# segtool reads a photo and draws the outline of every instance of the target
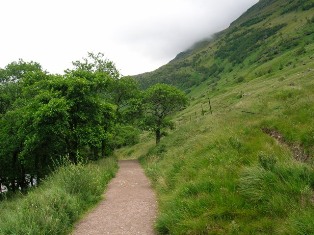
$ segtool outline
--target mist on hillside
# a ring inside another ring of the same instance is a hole
[[[91,1],[57,0],[49,3],[30,0],[26,3],[11,1],[2,4],[3,13],[0,17],[1,26],[6,35],[2,40],[0,47],[1,54],[0,68],[21,58],[27,61],[39,61],[44,68],[53,73],[60,73],[71,65],[71,61],[84,56],[88,52],[103,52],[108,59],[113,60],[124,75],[131,75],[153,70],[171,60],[181,51],[185,50],[195,43],[227,27],[234,20],[259,0],[223,0],[219,1],[209,0],[149,0],[139,0],[129,1],[125,0]],[[23,34],[23,41],[19,36]],[[34,24],[37,27],[29,27]]]

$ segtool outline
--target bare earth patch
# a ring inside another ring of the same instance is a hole
[[[297,144],[291,144],[286,141],[281,133],[276,130],[266,128],[262,128],[263,132],[267,134],[277,140],[279,144],[287,146],[293,154],[294,158],[299,161],[304,162],[306,162],[309,158],[310,157],[309,154],[307,154],[301,146]]]
[[[156,216],[157,207],[156,198],[149,182],[137,160],[127,160],[123,161],[119,161],[120,168],[116,176],[109,185],[103,201],[85,218],[77,224],[73,233],[75,235],[87,235],[114,234],[118,235],[129,234],[129,235],[136,234],[150,235],[155,234],[153,226]]]

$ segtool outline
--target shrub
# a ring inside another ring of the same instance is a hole
[[[163,154],[167,152],[167,149],[165,144],[160,144],[155,146],[151,148],[150,148],[147,154],[149,156],[154,155],[158,156],[162,156]]]
[[[139,137],[140,131],[136,128],[132,126],[126,125],[117,125],[115,128],[115,133],[113,138],[111,141],[110,145],[111,145],[115,148],[119,148],[124,146],[128,146],[136,144],[139,142]]]
[[[236,82],[239,83],[241,83],[246,79],[242,76],[241,76],[237,78]]]

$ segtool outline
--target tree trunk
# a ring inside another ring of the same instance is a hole
[[[158,127],[158,130],[157,128],[155,132],[156,136],[156,145],[160,142],[161,136],[161,131]]]
[[[69,158],[70,162],[74,163],[75,164],[79,163],[78,162],[77,156],[78,148],[78,142],[75,140],[70,140],[68,143],[68,148],[67,146],[68,150]]]
[[[43,180],[44,174],[42,167],[42,164],[43,166],[41,159],[38,155],[36,155],[35,160],[35,172],[37,187],[41,182],[42,178]]]
[[[18,180],[18,185],[20,188],[22,192],[26,192],[28,186],[25,176],[26,178],[26,174],[25,169],[23,165],[21,165],[20,168],[21,168],[20,170],[20,174]]]
[[[72,151],[69,152],[69,158],[70,162],[76,165],[77,163],[77,156],[76,152],[72,150]]]
[[[19,174],[17,167],[18,161],[17,163],[18,159],[18,151],[16,151],[13,153],[12,166],[12,175],[13,173],[11,180],[11,188],[12,192],[15,192],[17,189],[16,182],[16,178]]]
[[[32,174],[30,177],[30,181],[31,187],[34,187],[34,176]]]
[[[16,192],[17,189],[15,179],[14,177],[12,180],[11,178],[11,183],[10,187],[12,192]]]
[[[101,154],[102,158],[105,158],[105,154],[106,146],[105,140],[102,140],[101,147]]]
[[[92,151],[93,155],[93,160],[97,160],[99,157],[99,149],[97,147],[93,146],[91,146]]]

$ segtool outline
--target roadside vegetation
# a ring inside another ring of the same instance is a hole
[[[33,189],[25,196],[17,194],[11,199],[5,200],[0,203],[0,235],[6,235],[13,234],[17,235],[34,234],[69,234],[73,228],[73,224],[85,213],[98,202],[103,198],[103,192],[109,181],[114,176],[117,169],[117,160],[111,157],[88,164],[77,163],[76,165],[69,162],[63,162],[61,167],[59,167],[46,179],[45,179],[40,187]]]
[[[121,77],[113,63],[103,58],[103,54],[88,53],[88,58],[73,62],[73,69],[66,70],[64,75],[50,74],[42,69],[39,63],[20,60],[9,64],[3,69],[0,68],[0,219],[0,234],[67,234],[71,229],[74,223],[88,209],[98,202],[109,180],[113,177],[117,167],[117,160],[113,155],[113,150],[121,147],[138,143],[141,129],[146,129],[157,133],[156,138],[157,143],[163,137],[168,127],[172,125],[172,121],[168,120],[170,114],[185,107],[187,99],[186,95],[178,89],[169,85],[155,85],[152,90],[140,91],[137,82],[130,77]]]
[[[146,128],[159,133],[158,140],[162,137],[162,131],[172,123],[165,120],[170,114],[184,107],[186,100],[185,94],[176,88],[165,84],[161,87],[171,92],[163,93],[163,103],[164,109],[155,109],[151,112],[153,106],[157,107],[160,97],[158,92],[140,91],[137,82],[130,77],[122,77],[117,70],[112,62],[103,58],[103,54],[88,53],[88,58],[73,62],[73,68],[66,70],[64,75],[50,74],[42,69],[39,63],[21,61],[9,63],[4,69],[0,69],[0,184],[10,192],[20,191],[25,192],[31,187],[38,184],[54,170],[54,162],[66,159],[73,163],[93,161],[111,155],[114,149],[127,145],[137,144],[139,137],[140,130]]]
[[[38,186],[44,178],[48,176],[54,169],[54,162],[62,162],[66,159],[73,163],[93,161],[110,155],[114,148],[128,144],[128,136],[138,136],[138,131],[134,123],[135,113],[131,113],[132,102],[138,98],[136,82],[129,78],[122,78],[111,61],[104,59],[102,54],[91,54],[81,61],[73,62],[73,69],[66,70],[64,75],[50,74],[42,69],[39,63],[33,62],[26,62],[22,60],[8,64],[4,69],[0,69],[0,176],[0,184],[11,193],[18,191],[25,192],[32,186]],[[123,89],[123,94],[116,92]],[[127,83],[128,91],[124,88]]]

